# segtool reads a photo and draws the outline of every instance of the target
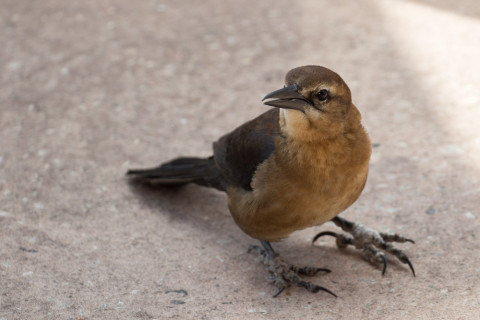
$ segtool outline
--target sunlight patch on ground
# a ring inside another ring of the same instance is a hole
[[[450,132],[451,141],[444,145],[438,146],[440,152],[449,155],[455,154],[467,157],[472,165],[478,166],[480,157],[480,33],[480,20],[447,11],[440,10],[435,7],[410,2],[396,1],[377,1],[377,5],[385,19],[386,30],[398,46],[397,48],[405,62],[414,73],[421,76],[415,80],[420,83],[422,92],[429,95],[428,100],[431,104],[425,108],[445,130]]]

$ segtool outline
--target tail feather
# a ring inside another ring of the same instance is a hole
[[[215,188],[219,190],[225,191],[222,177],[215,164],[213,157],[206,158],[181,157],[183,158],[178,158],[151,169],[135,169],[127,171],[127,175],[138,181],[148,183],[154,185],[162,185],[166,186],[179,185],[183,185],[189,183],[194,183]]]

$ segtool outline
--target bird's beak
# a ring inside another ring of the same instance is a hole
[[[264,102],[265,105],[281,108],[288,109],[294,109],[303,112],[306,105],[311,105],[311,103],[297,91],[298,89],[297,85],[294,84],[289,86],[272,92],[266,95],[262,100],[263,101],[267,99],[278,99]]]

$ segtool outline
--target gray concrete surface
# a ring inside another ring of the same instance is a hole
[[[0,9],[0,319],[428,319],[480,319],[480,209],[480,6],[476,0],[400,1],[284,1],[128,1],[122,0],[46,1],[3,0]],[[155,165],[178,155],[210,155],[212,140],[265,110],[260,101],[264,94],[282,85],[284,73],[294,66],[319,63],[336,71],[348,82],[375,146],[369,179],[361,198],[343,216],[382,230],[399,232],[415,239],[417,245],[401,245],[416,266],[416,279],[403,264],[391,260],[384,278],[379,267],[369,264],[355,250],[338,251],[329,238],[312,247],[309,240],[320,230],[336,230],[332,223],[302,231],[275,246],[287,259],[332,269],[333,273],[312,279],[339,294],[337,299],[323,293],[312,294],[295,287],[273,300],[274,289],[264,279],[263,267],[247,249],[255,241],[242,233],[229,217],[224,194],[191,185],[175,192],[132,188],[123,177],[127,168]]]

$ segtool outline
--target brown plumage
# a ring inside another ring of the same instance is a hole
[[[340,76],[327,68],[316,66],[303,66],[287,72],[284,88],[271,93],[263,99],[271,99],[264,104],[276,107],[237,128],[214,143],[214,155],[208,159],[192,158],[178,158],[153,169],[128,171],[129,175],[146,182],[163,185],[193,183],[216,188],[227,193],[230,212],[236,223],[245,233],[261,241],[264,249],[253,247],[265,257],[264,261],[273,276],[268,279],[281,290],[292,283],[302,286],[311,291],[328,290],[300,279],[298,275],[312,275],[323,269],[297,268],[280,259],[267,241],[277,241],[287,237],[294,231],[321,224],[332,219],[343,229],[353,234],[353,239],[341,234],[327,233],[335,236],[339,245],[353,244],[364,251],[371,260],[386,263],[385,255],[372,246],[377,246],[395,255],[414,270],[405,255],[399,249],[385,248],[384,244],[390,241],[402,242],[411,240],[398,236],[392,241],[392,235],[382,234],[358,224],[351,223],[336,216],[348,207],[357,199],[364,187],[367,177],[371,146],[369,138],[361,122],[361,115],[352,102],[350,90]]]

